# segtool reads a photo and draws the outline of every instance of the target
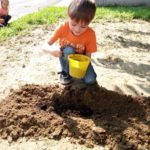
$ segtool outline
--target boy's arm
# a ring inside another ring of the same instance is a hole
[[[89,33],[88,37],[87,35],[88,39],[87,37],[86,48],[86,55],[91,56],[91,54],[97,51],[96,37],[95,31],[93,30],[92,29]]]
[[[61,24],[61,26],[60,24],[51,36],[50,39],[47,43],[44,44],[43,48],[42,48],[44,52],[53,55],[51,56],[60,57],[62,56],[62,51],[60,50],[60,46],[53,44],[61,37],[63,30],[64,32],[64,24]]]
[[[62,55],[62,51],[60,50],[60,46],[58,45],[54,45],[53,42],[50,41],[44,44],[42,49],[43,51],[44,52],[51,55],[55,57],[61,57]]]
[[[91,57],[91,53],[90,52],[86,52],[86,55],[90,57]]]

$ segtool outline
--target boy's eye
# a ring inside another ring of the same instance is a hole
[[[86,26],[81,26],[81,28],[86,28]]]
[[[76,24],[72,24],[72,26],[76,26]]]

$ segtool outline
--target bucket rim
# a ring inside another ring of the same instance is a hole
[[[70,54],[69,56],[68,54],[68,59],[70,59],[78,62],[79,61],[72,58],[74,56],[78,56],[82,58],[82,57],[86,58],[86,60],[81,62],[90,61],[91,61],[91,58],[89,56],[81,54]]]

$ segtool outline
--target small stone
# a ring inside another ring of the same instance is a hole
[[[25,68],[26,67],[24,63],[22,66],[22,68]]]
[[[102,128],[98,127],[94,127],[92,128],[93,132],[101,134],[104,133],[106,133],[106,130]]]
[[[7,139],[9,143],[12,143],[13,139],[11,136],[7,136],[9,137]]]
[[[127,150],[127,147],[124,145],[120,143],[118,145],[117,143],[113,149],[114,150]]]
[[[18,134],[14,129],[11,133],[11,136],[13,140],[16,140],[18,138]]]
[[[85,146],[88,148],[93,148],[94,146],[94,144],[93,143],[88,141],[88,142],[85,143]]]
[[[62,129],[60,128],[58,129],[56,129],[52,134],[53,138],[55,138],[55,139],[60,137],[60,136],[62,133]]]

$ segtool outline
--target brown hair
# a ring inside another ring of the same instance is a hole
[[[78,22],[80,21],[85,23],[88,24],[91,22],[95,15],[96,9],[95,3],[89,0],[72,0],[72,1],[69,6],[68,9],[68,14],[71,19],[76,21]]]
[[[7,6],[9,6],[9,0],[0,0],[0,3],[2,7],[2,2],[6,1],[7,2]]]

